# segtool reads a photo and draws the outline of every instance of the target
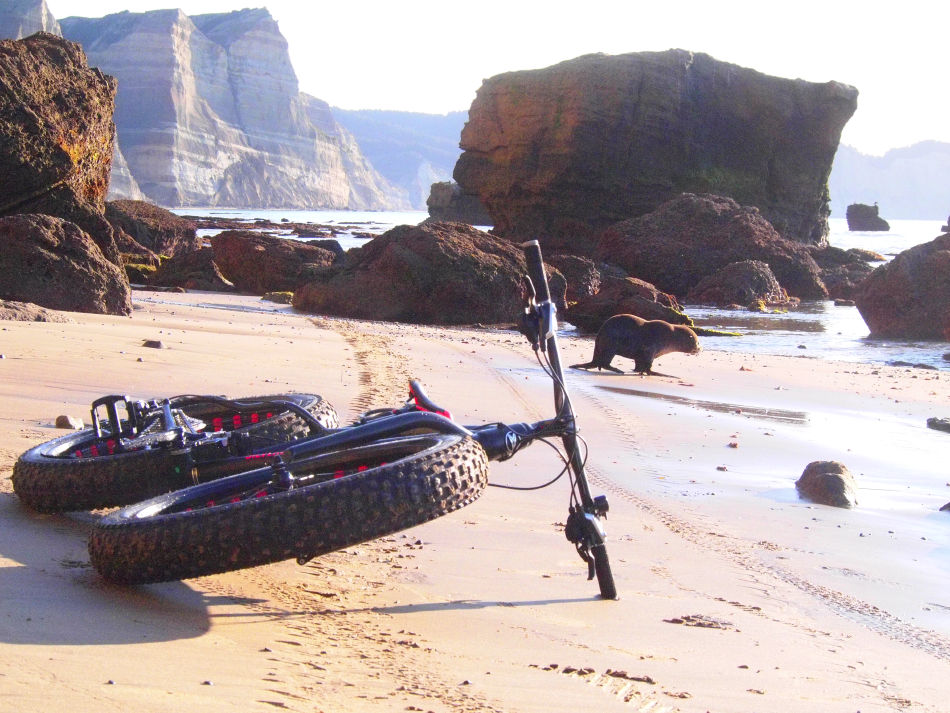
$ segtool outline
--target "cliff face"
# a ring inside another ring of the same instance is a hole
[[[64,36],[82,44],[91,64],[118,78],[115,120],[118,140],[130,170],[145,196],[159,204],[173,206],[223,205],[245,207],[384,209],[403,207],[386,181],[367,166],[355,143],[313,124],[308,99],[300,94],[283,35],[266,9],[188,17],[178,9],[139,13],[125,12],[94,19],[72,17],[60,21]]]
[[[494,219],[495,230],[506,236],[546,238],[551,244],[578,252],[588,251],[593,234],[610,223],[647,213],[680,192],[720,194],[758,208],[784,237],[808,243],[822,243],[827,233],[828,201],[827,182],[842,128],[856,109],[856,89],[834,82],[822,84],[776,78],[685,50],[612,56],[588,55],[541,70],[506,73],[486,80],[478,92],[461,137],[462,154],[453,173],[463,192],[478,195]]]
[[[0,7],[0,38],[13,39],[20,39],[41,31],[56,35],[61,35],[61,30],[59,24],[48,9],[44,0],[5,0]]]

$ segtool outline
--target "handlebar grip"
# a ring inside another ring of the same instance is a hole
[[[550,293],[543,265],[542,256],[539,242],[535,239],[521,244],[526,259],[528,275],[532,282],[537,293],[538,301],[542,303],[550,301]]]

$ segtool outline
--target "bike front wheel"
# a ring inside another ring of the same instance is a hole
[[[258,469],[166,494],[104,516],[94,527],[88,545],[92,564],[105,579],[129,585],[175,580],[240,569],[293,558],[304,560],[418,525],[473,502],[487,486],[488,461],[483,448],[470,438],[458,435],[426,434],[393,438],[313,456],[289,464]]]
[[[600,590],[601,597],[605,599],[617,599],[618,594],[609,562],[608,554],[605,545],[601,544],[592,548],[592,555],[594,559],[595,572]]]

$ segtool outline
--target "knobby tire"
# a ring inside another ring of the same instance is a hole
[[[483,448],[470,438],[457,435],[429,434],[388,439],[364,448],[375,451],[379,463],[360,471],[276,492],[266,490],[274,472],[269,468],[243,473],[175,492],[107,514],[94,527],[88,543],[91,562],[104,579],[123,584],[139,584],[182,579],[245,568],[293,558],[305,559],[378,538],[431,520],[473,502],[487,486],[488,459]],[[359,455],[360,447],[303,459],[286,467],[304,483],[312,472],[334,468],[333,461]],[[262,491],[244,499],[235,493],[249,489]]]

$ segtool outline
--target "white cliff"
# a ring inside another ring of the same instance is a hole
[[[355,142],[330,116],[316,125],[311,115],[312,98],[300,94],[283,35],[265,8],[227,13],[189,17],[179,10],[162,10],[143,13],[124,12],[100,18],[67,18],[60,21],[64,36],[82,44],[91,64],[119,79],[115,118],[119,144],[135,181],[149,199],[165,206],[209,206],[361,209],[394,209],[406,206],[398,191],[368,165]]]

